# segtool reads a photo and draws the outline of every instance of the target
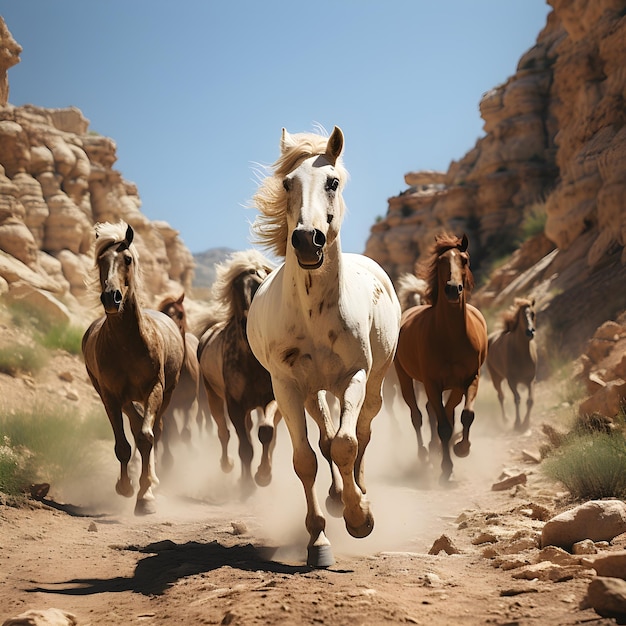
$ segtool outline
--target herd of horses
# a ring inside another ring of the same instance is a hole
[[[364,454],[370,441],[372,420],[381,410],[383,385],[398,385],[416,431],[419,459],[425,463],[441,456],[441,483],[449,482],[453,468],[450,446],[458,457],[467,456],[481,369],[486,365],[505,417],[502,384],[506,380],[514,396],[517,429],[529,428],[537,360],[533,300],[516,300],[499,331],[488,335],[484,316],[466,300],[473,286],[468,237],[441,233],[435,239],[429,263],[421,277],[404,276],[397,291],[384,269],[366,256],[341,252],[340,229],[346,211],[342,193],[348,175],[342,160],[344,136],[337,126],[329,136],[281,131],[280,156],[252,199],[260,214],[252,226],[256,242],[285,260],[277,268],[256,250],[235,253],[217,267],[210,311],[191,331],[182,296],[165,299],[155,311],[142,304],[141,275],[132,227],[124,222],[96,224],[94,258],[104,314],[92,323],[84,334],[82,346],[87,372],[104,405],[115,436],[115,453],[121,468],[115,490],[128,498],[135,492],[127,469],[133,451],[124,432],[123,413],[127,418],[142,464],[134,513],[141,515],[155,512],[155,446],[160,447],[159,465],[165,472],[172,462],[171,444],[177,439],[189,442],[194,421],[202,429],[213,418],[221,446],[221,469],[228,473],[235,466],[228,452],[231,423],[238,437],[243,494],[270,483],[277,424],[283,418],[291,439],[294,469],[302,484],[306,500],[305,525],[309,535],[307,565],[326,568],[335,562],[325,530],[326,520],[316,494],[317,456],[308,438],[307,415],[319,426],[319,448],[332,473],[325,509],[333,516],[342,516],[350,536],[366,537],[374,526],[364,478]],[[258,437],[264,451],[253,481],[252,413],[258,415]],[[418,397],[423,389],[431,431],[429,450],[423,444]],[[528,387],[526,415],[521,420],[518,384]],[[455,442],[455,409],[463,399],[460,439]]]

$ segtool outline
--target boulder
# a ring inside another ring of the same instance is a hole
[[[574,543],[587,539],[594,541],[609,541],[618,535],[626,531],[626,504],[620,500],[615,499],[611,500],[598,500],[590,501],[560,514],[551,519],[544,525],[541,535],[541,547],[556,546],[570,551]]]

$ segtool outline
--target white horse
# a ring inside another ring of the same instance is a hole
[[[334,563],[330,542],[325,534],[325,520],[314,489],[318,461],[308,439],[305,409],[320,427],[320,449],[330,465],[332,478],[327,507],[333,514],[342,511],[347,530],[353,537],[365,537],[372,531],[374,522],[365,493],[363,455],[371,437],[371,422],[382,406],[381,385],[396,350],[401,310],[391,280],[378,264],[365,256],[341,253],[339,232],[346,207],[341,194],[348,175],[340,157],[345,139],[341,130],[336,126],[329,138],[307,133],[291,135],[283,128],[280,155],[273,168],[273,174],[264,179],[253,199],[261,213],[253,225],[258,241],[286,260],[260,286],[249,310],[247,330],[250,346],[258,359],[271,375],[275,396],[291,436],[294,468],[304,487],[307,505],[306,526],[309,536],[307,564],[314,567],[327,567]],[[332,419],[326,399],[326,391],[339,399],[340,415],[338,428]]]

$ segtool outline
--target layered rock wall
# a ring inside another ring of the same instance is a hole
[[[447,172],[418,172],[405,175],[408,190],[390,199],[386,218],[373,226],[364,252],[381,263],[393,278],[413,269],[433,241],[434,234],[445,229],[470,235],[473,266],[487,268],[493,260],[514,250],[523,236],[524,223],[533,212],[545,213],[545,235],[558,249],[567,250],[583,233],[594,232],[583,251],[588,267],[594,267],[626,244],[626,180],[623,175],[626,165],[626,0],[549,0],[553,9],[535,45],[520,58],[516,73],[503,84],[485,93],[479,105],[486,135],[463,158],[451,164]]]
[[[151,222],[141,211],[141,203],[136,185],[125,180],[113,167],[117,158],[115,141],[89,131],[89,122],[77,108],[47,109],[29,105],[16,107],[2,101],[2,80],[0,80],[0,278],[0,291],[16,294],[23,292],[25,283],[44,289],[76,311],[89,303],[86,293],[86,277],[90,275],[94,262],[91,252],[95,222],[126,220],[134,228],[145,284],[154,302],[166,293],[190,289],[193,273],[193,257],[174,229],[164,222]],[[6,26],[0,17],[0,47],[8,45]],[[5,78],[9,63],[0,52],[0,72]]]

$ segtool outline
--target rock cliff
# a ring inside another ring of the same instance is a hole
[[[140,210],[141,204],[137,188],[112,167],[117,159],[115,141],[89,131],[89,122],[77,108],[46,109],[30,105],[15,107],[8,103],[7,69],[19,61],[20,46],[13,40],[4,22],[0,17],[0,291],[9,297],[56,301],[79,319],[84,308],[92,304],[86,293],[85,278],[94,266],[91,251],[95,222],[124,220],[133,226],[147,290],[155,301],[167,292],[178,292],[191,287],[194,263],[190,252],[173,228],[165,222],[149,220]]]
[[[485,134],[461,160],[452,162],[447,172],[413,172],[404,176],[409,189],[390,199],[386,217],[372,227],[365,253],[380,262],[394,278],[414,268],[439,230],[465,231],[470,235],[473,266],[486,275],[498,259],[514,251],[525,237],[529,221],[545,220],[545,240],[536,252],[542,259],[551,247],[566,252],[585,234],[585,244],[576,254],[585,257],[585,267],[592,270],[620,249],[622,266],[626,261],[626,212],[622,211],[626,195],[626,105],[626,0],[548,0],[553,9],[534,46],[521,57],[515,75],[483,95],[480,105]],[[525,261],[528,268],[540,259],[532,256]],[[498,289],[503,286],[499,276]]]

